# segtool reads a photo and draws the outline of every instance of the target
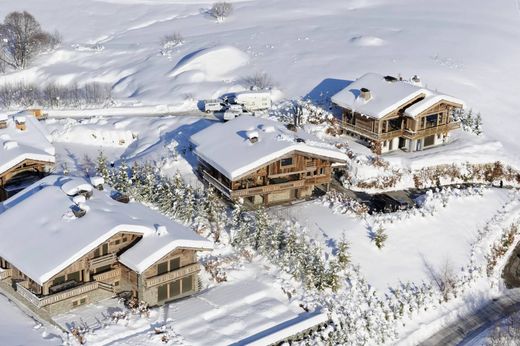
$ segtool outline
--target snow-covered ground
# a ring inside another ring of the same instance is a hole
[[[73,325],[88,326],[90,331],[85,336],[90,345],[156,345],[161,343],[162,334],[155,334],[155,328],[164,330],[169,339],[168,345],[225,345],[258,342],[267,336],[276,332],[288,336],[306,329],[304,321],[309,320],[313,321],[313,326],[326,320],[327,316],[312,312],[306,312],[295,303],[290,303],[269,276],[262,274],[262,269],[254,265],[247,265],[247,267],[232,273],[227,282],[203,291],[194,297],[172,303],[151,311],[150,317],[130,315],[117,322],[111,317],[126,310],[116,299],[111,299],[79,308],[58,316],[54,319],[64,328],[69,330]],[[263,340],[275,341],[280,339],[265,339]]]
[[[7,299],[4,295],[0,295],[0,309],[2,316],[0,320],[0,343],[3,345],[43,345],[47,346],[56,345],[62,345],[62,338],[46,328],[19,309],[14,303]]]
[[[234,14],[220,24],[205,13],[212,1],[94,0],[48,1],[24,0],[22,8],[34,13],[48,31],[56,29],[65,37],[62,48],[37,60],[31,69],[9,74],[3,79],[10,81],[34,81],[40,83],[55,81],[62,83],[97,81],[111,83],[115,97],[124,104],[147,105],[176,105],[171,110],[195,106],[197,100],[217,96],[240,87],[241,78],[263,70],[271,75],[286,97],[308,96],[316,100],[329,95],[360,75],[371,71],[408,77],[418,73],[429,88],[451,94],[464,100],[476,111],[482,112],[485,132],[499,141],[518,158],[519,146],[516,136],[519,126],[516,120],[519,106],[515,90],[520,63],[520,46],[512,44],[520,37],[520,9],[516,0],[505,1],[498,5],[492,2],[457,1],[367,0],[329,0],[326,4],[308,0],[266,0],[234,1]],[[185,44],[161,55],[160,39],[171,32],[180,32],[185,39]],[[0,17],[13,10],[22,9],[18,0],[4,0],[0,12]]]
[[[2,0],[0,18],[12,10],[29,10],[42,24],[44,29],[61,31],[64,40],[60,50],[41,56],[28,70],[6,73],[0,82],[66,83],[97,81],[110,84],[118,109],[69,111],[50,110],[56,116],[135,115],[131,117],[68,119],[50,119],[44,123],[52,134],[57,150],[57,170],[82,175],[84,171],[92,172],[99,150],[114,161],[153,161],[166,176],[180,171],[184,180],[193,185],[199,184],[193,172],[197,161],[189,149],[188,137],[212,124],[211,120],[191,115],[199,100],[242,89],[244,77],[259,72],[267,72],[277,84],[277,98],[306,97],[319,103],[364,73],[371,71],[408,77],[418,73],[427,87],[458,97],[483,116],[485,137],[461,135],[447,146],[403,156],[389,154],[386,159],[396,167],[411,169],[466,160],[488,163],[499,159],[510,163],[520,160],[518,80],[520,69],[520,28],[520,4],[515,0],[500,2],[401,0],[331,0],[324,2],[305,0],[257,0],[233,1],[234,14],[220,24],[205,13],[212,1],[160,0],[23,0]],[[455,271],[467,265],[480,228],[501,211],[512,197],[504,190],[488,189],[484,193],[450,198],[445,208],[435,200],[432,214],[401,214],[394,218],[361,218],[335,213],[328,207],[315,202],[303,203],[289,209],[273,210],[276,215],[295,219],[310,230],[315,239],[331,250],[344,233],[351,246],[352,261],[360,266],[362,274],[381,295],[401,281],[419,282],[430,279],[428,267],[437,269],[448,261]],[[244,328],[251,335],[272,324],[281,323],[302,312],[281,295],[272,276],[267,281],[240,275],[196,298],[179,302],[152,312],[152,320],[139,320],[127,326],[120,324],[99,330],[87,340],[104,344],[108,335],[121,344],[161,343],[156,336],[150,334],[155,324],[167,322],[175,342],[193,344],[217,344],[235,340]],[[19,344],[53,344],[56,340],[33,330],[34,323],[0,296],[0,310],[11,318],[0,323],[0,340],[20,340]],[[442,320],[456,306],[450,306],[425,314],[403,332],[406,336],[417,329]],[[59,318],[63,324],[95,316],[112,307],[101,304],[82,314],[77,311]],[[186,39],[183,45],[161,53],[161,37],[178,31]],[[369,235],[381,222],[389,237],[382,250],[376,248]],[[183,314],[189,304],[190,309],[199,309],[206,329],[193,328],[199,321]],[[134,116],[173,113],[188,110],[190,115],[159,118]],[[219,295],[239,295],[240,307],[229,301],[220,301]],[[368,150],[346,138],[357,153],[368,154]],[[373,173],[360,170],[358,178]],[[262,274],[262,268],[256,268],[253,276]],[[248,282],[259,282],[257,287],[246,286]],[[421,338],[410,338],[410,345]],[[483,292],[489,286],[480,283]]]

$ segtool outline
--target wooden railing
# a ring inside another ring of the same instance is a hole
[[[408,129],[401,129],[388,132],[384,133],[376,133],[356,126],[348,123],[343,123],[343,128],[349,131],[362,135],[371,139],[378,140],[386,140],[397,137],[402,136],[409,138],[413,138],[422,137],[443,132],[445,132],[456,129],[460,127],[460,122],[452,122],[450,123],[441,125],[415,131]]]
[[[231,197],[231,190],[221,182],[212,176],[206,171],[205,170],[201,173],[203,173],[203,178],[215,187],[222,193],[228,197]]]
[[[112,270],[98,274],[95,274],[92,278],[96,281],[104,281],[112,279],[121,276],[121,269],[119,268],[117,268]]]
[[[297,188],[305,186],[305,180],[298,180],[294,181],[283,183],[268,185],[257,187],[235,190],[231,192],[231,197],[234,198],[255,195],[269,193],[287,189]]]
[[[112,253],[105,255],[91,259],[89,261],[89,266],[91,270],[98,268],[103,266],[112,264],[116,262],[117,258],[116,254]]]
[[[200,271],[200,267],[199,263],[194,263],[183,267],[177,270],[173,271],[167,273],[152,277],[146,280],[145,284],[147,288],[162,284],[166,282],[172,281],[197,272]]]
[[[12,276],[12,268],[8,268],[10,269],[2,269],[2,271],[0,271],[0,280],[3,280],[8,278]]]
[[[35,306],[39,308],[79,295],[98,289],[98,281],[93,281],[74,288],[51,295],[45,296],[40,298],[34,294],[29,290],[25,288],[23,282],[16,283],[17,292],[23,297]]]

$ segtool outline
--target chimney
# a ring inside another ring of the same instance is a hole
[[[0,129],[6,128],[7,126],[8,117],[7,114],[0,114]]]
[[[259,138],[259,135],[257,131],[249,131],[246,133],[247,137],[251,143],[255,143],[258,142]]]
[[[81,203],[81,202],[71,207],[72,210],[74,215],[77,217],[75,218],[80,218],[84,216],[90,208],[85,203]]]
[[[25,131],[26,129],[26,121],[25,116],[17,116],[13,119],[15,120],[16,128],[22,131]]]
[[[369,89],[365,88],[361,88],[360,90],[361,92],[360,97],[366,101],[367,101],[371,99],[371,93]]]
[[[104,178],[100,176],[92,176],[94,177],[90,177],[90,182],[92,186],[101,191],[103,190],[104,180]]]

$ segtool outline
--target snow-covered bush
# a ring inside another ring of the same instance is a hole
[[[209,11],[209,14],[215,18],[220,22],[231,15],[233,11],[233,7],[231,3],[225,2],[216,2],[218,3],[214,3]]]
[[[243,85],[247,88],[251,90],[268,90],[274,87],[274,82],[270,75],[264,72],[265,73],[257,73],[243,77],[241,81]]]
[[[384,227],[381,225],[379,225],[374,235],[372,240],[373,240],[375,244],[378,249],[382,249],[383,248],[385,243],[388,238],[388,236],[385,231]]]
[[[160,43],[161,47],[161,54],[164,55],[169,55],[172,53],[173,49],[183,44],[184,43],[184,39],[182,35],[178,32],[174,32],[174,33],[166,35],[162,38]]]
[[[25,11],[19,12],[14,11],[6,15],[3,24],[0,24],[0,60],[6,65],[14,69],[25,69],[34,58],[41,53],[47,50],[56,47],[61,41],[61,36],[57,33],[51,34],[42,30],[40,23],[29,13]]]

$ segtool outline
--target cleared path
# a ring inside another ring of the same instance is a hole
[[[496,324],[501,320],[520,310],[520,289],[516,289],[508,290],[506,294],[488,303],[481,308],[465,316],[460,317],[457,321],[444,328],[436,333],[420,344],[421,346],[452,345],[463,345],[467,342],[469,342],[485,330]]]

